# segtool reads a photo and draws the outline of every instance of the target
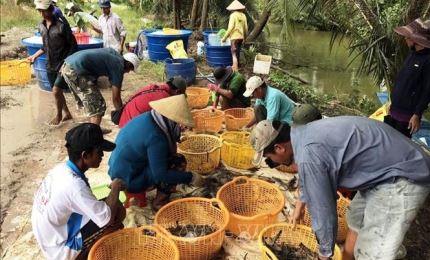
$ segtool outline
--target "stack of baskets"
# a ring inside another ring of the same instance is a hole
[[[192,111],[192,115],[195,122],[195,128],[192,130],[198,133],[204,132],[217,133],[222,130],[222,126],[224,119],[224,112],[219,110],[213,109],[202,109],[204,110],[200,110]]]
[[[166,229],[180,225],[209,225],[215,228],[216,232],[200,237],[179,237],[171,234],[166,231],[167,236],[174,241],[179,249],[180,259],[182,260],[211,259],[217,255],[222,246],[225,234],[225,230],[229,221],[229,214],[223,203],[216,199],[196,198],[186,198],[171,202],[160,209],[156,215],[154,223],[161,226]],[[168,260],[172,258],[156,258]]]
[[[208,104],[210,96],[210,92],[209,89],[205,88],[197,87],[188,87],[186,90],[187,101],[190,108],[193,109],[197,109],[206,108]]]
[[[226,132],[221,135],[222,144],[221,153],[221,158],[224,163],[228,166],[240,169],[250,169],[254,167],[252,163],[255,153],[255,151],[250,144],[250,133],[246,132],[241,132],[234,131],[230,132]]]
[[[90,260],[123,259],[140,259],[147,260],[166,259],[179,260],[179,252],[178,248],[171,238],[163,234],[162,230],[156,227],[147,226],[143,226],[139,228],[128,228],[117,231],[106,236],[97,241],[91,249],[88,258]]]
[[[222,186],[217,193],[217,199],[223,202],[230,213],[230,222],[227,229],[234,233],[235,235],[246,234],[252,239],[256,238],[261,230],[268,225],[276,223],[278,215],[284,207],[285,199],[281,190],[274,185],[262,180],[244,177],[237,177]]]
[[[315,236],[311,228],[302,225],[298,225],[294,228],[292,224],[276,224],[265,227],[259,235],[258,240],[259,247],[262,252],[262,260],[284,260],[282,259],[278,259],[269,248],[265,246],[264,241],[265,238],[273,238],[280,233],[279,237],[277,240],[277,244],[286,243],[288,246],[297,247],[302,243],[307,248],[314,252],[318,252],[319,246]],[[336,244],[332,260],[342,260],[342,254],[338,246]]]
[[[244,127],[252,120],[254,116],[254,112],[252,108],[231,108],[233,109],[228,109],[224,111],[226,128],[229,131],[235,131],[239,130],[243,127]]]
[[[342,194],[338,192],[337,206],[338,222],[337,238],[337,242],[341,243],[341,242],[345,241],[348,230],[348,228],[346,216],[346,211],[351,201],[343,196]],[[311,227],[311,218],[308,210],[306,206],[305,210],[304,217],[303,221],[304,225]]]
[[[31,77],[31,70],[30,63],[26,60],[12,60],[8,61],[0,61],[0,86],[11,85],[23,85],[30,81]]]
[[[178,145],[178,153],[182,154],[185,156],[187,163],[187,170],[201,174],[205,174],[209,173],[215,169],[219,166],[220,158],[221,141],[218,137],[210,135],[201,134],[197,135],[191,135],[184,138]]]

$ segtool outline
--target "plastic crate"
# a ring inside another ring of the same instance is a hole
[[[233,132],[226,132],[221,135],[222,144],[221,153],[221,158],[224,163],[228,166],[240,169],[249,169],[254,168],[252,161],[255,155],[255,151],[252,147],[249,139],[250,133],[246,132]]]
[[[4,86],[5,85],[24,85],[31,80],[31,70],[30,63],[26,60],[12,60],[8,61],[0,61],[0,85]]]

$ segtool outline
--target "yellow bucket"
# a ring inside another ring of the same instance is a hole
[[[10,85],[8,86],[19,85],[23,85],[30,81],[31,77],[31,72],[30,63],[26,60],[12,60],[8,61],[0,61],[0,85],[3,86]]]

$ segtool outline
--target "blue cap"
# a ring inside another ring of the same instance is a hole
[[[99,6],[102,8],[107,8],[111,7],[110,1],[108,0],[100,0],[99,2]]]

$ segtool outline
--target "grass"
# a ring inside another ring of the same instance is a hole
[[[0,31],[4,32],[13,28],[13,27],[26,28],[36,28],[41,21],[41,17],[39,13],[34,9],[30,7],[26,6],[19,6],[15,4],[14,0],[7,0],[1,1],[0,8]]]
[[[166,80],[165,77],[164,63],[160,62],[156,63],[146,60],[145,60],[140,63],[140,65],[138,69],[138,73],[142,75],[150,75],[158,82],[162,82]]]

